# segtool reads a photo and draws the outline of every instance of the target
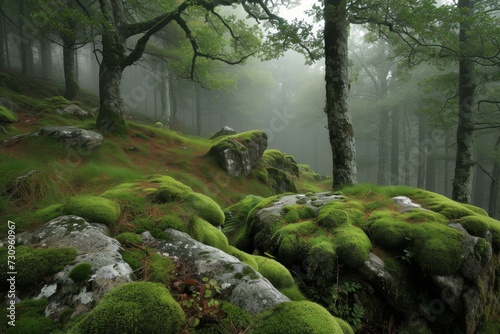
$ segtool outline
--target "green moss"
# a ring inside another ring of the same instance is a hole
[[[55,111],[57,109],[63,109],[67,106],[73,103],[61,96],[56,96],[48,98],[45,99],[34,107],[34,110],[40,112],[46,112],[51,113]]]
[[[494,319],[484,323],[478,328],[477,333],[478,334],[495,334],[500,333],[500,320],[498,319]]]
[[[129,333],[172,334],[176,334],[180,332],[186,321],[184,313],[179,305],[172,297],[167,289],[161,284],[146,282],[131,282],[118,287],[107,293],[94,309],[87,314],[76,326],[77,333],[92,333],[125,334]]]
[[[294,286],[295,282],[292,277],[289,271],[281,264],[275,260],[270,258],[254,255],[254,258],[258,265],[258,272],[260,273],[271,282],[271,284],[275,287],[280,291],[285,288],[290,288]]]
[[[335,319],[342,330],[342,333],[345,334],[353,334],[355,333],[351,326],[347,322],[342,319],[338,318],[335,318]]]
[[[15,327],[7,325],[7,320],[11,320],[5,316],[6,311],[4,307],[2,307],[2,319],[6,319],[0,324],[0,332],[8,334],[46,334],[55,332],[57,328],[56,324],[49,318],[45,317],[45,310],[48,305],[47,299],[26,299],[16,304],[16,315]]]
[[[257,316],[249,332],[251,334],[273,334],[277,333],[298,334],[344,334],[336,320],[327,310],[317,304],[306,301],[290,302],[281,303],[262,313]]]
[[[7,108],[1,105],[0,106],[0,123],[10,123],[17,122],[18,120],[17,115],[13,112]]]
[[[400,219],[401,215],[397,213],[388,211],[375,211],[370,217],[368,230],[371,237],[375,244],[388,248],[404,248],[409,243],[412,233],[413,225]]]
[[[77,283],[85,280],[89,278],[92,271],[92,265],[89,263],[81,263],[77,265],[69,272],[68,277]]]
[[[205,334],[236,333],[243,333],[250,326],[252,315],[243,309],[237,306],[226,301],[220,301],[224,315],[220,322],[216,323],[212,323],[204,324],[204,326],[199,328],[197,327],[195,331],[196,333]],[[236,328],[237,332],[234,331]]]
[[[306,241],[294,233],[284,233],[281,237],[279,246],[278,251],[278,257],[280,262],[287,266],[290,266],[305,259],[309,253],[310,247]],[[308,222],[312,224],[312,222]],[[293,224],[292,226],[297,224]]]
[[[193,226],[192,230],[191,235],[194,239],[205,244],[219,249],[223,251],[227,252],[228,246],[228,241],[226,236],[217,228],[203,219],[196,217],[193,220]]]
[[[227,249],[228,254],[229,254],[235,257],[243,263],[244,263],[252,267],[253,269],[258,270],[259,267],[256,260],[255,261],[254,255],[249,254],[240,250],[235,247],[231,246],[228,246],[228,251]]]
[[[64,206],[61,204],[54,204],[43,209],[37,210],[34,214],[34,219],[39,222],[47,222],[60,216],[64,215]]]
[[[72,248],[55,248],[41,249],[31,248],[24,246],[18,246],[16,249],[16,262],[17,278],[16,283],[18,287],[25,287],[31,285],[36,285],[43,282],[44,278],[56,273],[64,268],[64,266],[71,263],[75,258],[77,254],[76,250]],[[6,248],[0,248],[0,259],[1,281],[0,286],[7,287],[8,283],[6,280],[8,278],[7,271],[8,273],[7,262],[8,252]]]
[[[464,203],[461,204],[466,208],[471,210],[477,214],[482,216],[489,217],[488,213],[483,209],[479,207],[470,204]]]
[[[145,275],[148,281],[161,283],[164,284],[172,277],[172,273],[175,267],[175,265],[171,258],[160,255],[156,253],[151,255],[147,258],[147,262],[145,271]]]
[[[294,287],[284,288],[279,291],[284,294],[286,296],[292,301],[302,301],[307,300],[307,299],[300,290],[298,286],[296,285],[292,286]]]
[[[318,219],[317,221],[320,226],[327,229],[330,229],[350,224],[350,220],[348,215],[344,210],[338,209],[334,202],[330,202],[323,206],[320,210],[318,214]]]
[[[455,273],[460,267],[462,258],[461,242],[463,238],[463,234],[457,230],[443,225],[428,223],[422,223],[415,226],[412,237],[412,241],[409,247],[413,255],[413,259],[418,263],[424,273],[431,275],[447,276]]]
[[[305,261],[306,270],[308,279],[312,281],[316,288],[321,289],[326,289],[330,287],[335,278],[337,265],[337,255],[331,240],[324,240],[312,246]],[[311,240],[308,242],[315,242],[315,240]],[[321,240],[321,237],[316,239]]]
[[[458,222],[472,235],[480,237],[484,237],[489,228],[488,224],[485,220],[484,217],[478,216],[466,216],[461,218]]]
[[[401,215],[401,218],[407,221],[412,223],[433,222],[444,224],[448,223],[448,219],[442,215],[441,214],[429,211],[421,210],[411,210]]]
[[[115,239],[119,241],[121,245],[126,245],[131,244],[136,245],[140,245],[144,242],[143,241],[142,237],[138,234],[131,232],[125,232],[116,236]]]
[[[135,271],[142,267],[142,261],[145,257],[146,255],[144,251],[137,249],[127,249],[122,252],[122,256],[123,260],[129,264],[133,271]]]
[[[157,225],[157,228],[159,228],[163,230],[167,228],[171,228],[180,231],[184,232],[188,232],[188,228],[186,223],[184,219],[183,219],[177,214],[168,214],[163,217],[160,220]]]
[[[120,206],[115,202],[101,197],[86,195],[82,195],[71,198],[69,202],[64,209],[65,213],[79,216],[87,220],[92,223],[100,223],[109,226],[114,225],[118,220],[120,216]]]
[[[335,249],[340,261],[352,268],[360,267],[368,258],[368,254],[372,247],[370,240],[362,230],[351,225],[347,225],[347,226],[335,229],[334,234],[333,242],[335,245]]]

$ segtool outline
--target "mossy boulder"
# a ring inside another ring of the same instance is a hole
[[[163,285],[149,282],[132,282],[116,288],[107,294],[92,311],[87,314],[77,325],[75,329],[77,333],[106,333],[113,334],[140,333],[177,334],[185,324],[185,315],[178,303],[172,297],[167,289]]]
[[[71,263],[77,256],[77,251],[72,248],[33,248],[25,246],[18,246],[15,253],[16,259],[16,268],[17,272],[16,281],[16,286],[25,288],[31,285],[37,285],[43,282],[44,278],[54,274],[62,270],[67,265]],[[1,281],[0,286],[7,288],[8,286],[7,278],[9,278],[8,272],[10,272],[7,267],[9,254],[8,249],[2,247],[0,250],[0,257]]]
[[[41,334],[54,333],[58,328],[56,323],[52,319],[45,316],[45,310],[48,305],[48,299],[26,299],[16,303],[15,318],[15,326],[11,326],[6,323],[11,320],[6,315],[6,308],[2,307],[0,314],[4,320],[0,325],[0,332],[8,334]]]
[[[334,317],[325,309],[320,305],[307,301],[301,301],[297,302],[292,302],[282,303],[258,315],[254,321],[249,333],[252,334],[274,334],[278,333],[299,334],[343,334],[344,332]]]
[[[259,160],[267,147],[267,135],[262,131],[256,130],[232,135],[219,137],[217,143],[211,147],[209,154],[215,157],[216,160],[219,164],[229,175],[234,176],[242,175],[247,176]]]
[[[113,226],[118,221],[121,212],[120,207],[116,202],[99,196],[82,195],[80,196],[76,196],[70,199],[68,203],[64,208],[65,214],[69,214],[79,216],[93,223],[100,223],[109,226]]]

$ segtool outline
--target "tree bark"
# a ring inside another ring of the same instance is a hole
[[[418,149],[418,160],[417,183],[417,187],[423,189],[424,189],[425,175],[426,148],[425,142],[426,140],[426,117],[424,113],[420,112],[418,116],[418,142],[419,140]]]
[[[48,39],[42,38],[40,42],[41,48],[41,64],[42,68],[41,69],[42,77],[47,78],[52,78],[53,72],[52,74],[52,69],[53,65],[52,60],[51,43]]]
[[[455,166],[455,174],[453,182],[452,199],[465,203],[471,203],[471,198],[474,160],[473,159],[473,151],[474,139],[473,132],[475,123],[473,109],[473,105],[475,89],[475,64],[464,55],[459,61],[459,109],[457,133],[457,150]],[[460,22],[460,46],[463,51],[467,52],[469,36],[469,25],[466,21],[468,17],[473,15],[474,2],[471,0],[458,0],[458,8],[463,10],[465,22]]]
[[[19,47],[21,58],[21,71],[23,76],[27,76],[32,75],[33,69],[33,54],[31,48],[31,41],[25,36],[25,32],[26,26],[24,19],[25,11],[25,0],[21,0],[18,4],[19,14],[19,19],[18,17],[19,25],[19,29],[20,43]]]
[[[379,123],[378,146],[378,162],[377,185],[387,185],[388,181],[386,176],[388,169],[389,145],[388,141],[389,119],[389,111],[384,107],[379,113]]]
[[[393,110],[391,114],[392,115],[391,124],[391,133],[392,137],[391,150],[391,185],[395,185],[399,184],[399,146],[400,142],[399,135],[399,112]]]
[[[426,143],[426,152],[425,185],[425,189],[431,191],[436,191],[436,150],[437,148],[435,144],[434,139],[432,132],[432,129],[428,128],[428,143]]]
[[[342,186],[357,183],[357,176],[354,135],[348,103],[349,84],[348,75],[348,35],[347,0],[325,0],[324,15],[325,25],[324,29],[325,51],[326,111],[328,122],[329,135],[333,158],[333,188],[336,189]]]
[[[63,38],[63,64],[65,83],[65,91],[63,95],[67,100],[73,100],[77,95],[79,91],[79,87],[77,78],[75,57],[76,51],[75,46],[75,41],[67,38]]]
[[[491,174],[493,178],[492,179],[490,185],[488,212],[490,217],[497,218],[499,213],[498,206],[498,200],[499,190],[500,186],[498,182],[500,182],[500,137],[498,137],[495,147],[494,162],[492,172]]]

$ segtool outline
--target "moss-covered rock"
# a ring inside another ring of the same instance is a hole
[[[121,245],[141,245],[143,242],[141,235],[131,232],[125,232],[116,236],[115,239],[119,241]]]
[[[251,334],[274,334],[278,333],[299,334],[343,334],[344,332],[334,317],[325,309],[319,305],[308,301],[293,302],[281,303],[266,311],[258,315],[254,322],[249,332]]]
[[[0,312],[4,321],[1,322],[0,327],[0,332],[8,334],[41,334],[54,333],[58,329],[53,320],[45,316],[45,310],[48,305],[48,299],[27,299],[16,303],[16,307],[14,316],[15,320],[15,326],[8,325],[7,323],[11,318],[6,317],[5,313],[10,314],[6,312],[6,308],[2,307],[2,312]]]
[[[295,283],[289,271],[281,264],[275,260],[270,258],[255,255],[253,256],[256,261],[258,266],[257,270],[272,283],[274,287],[281,291],[282,289],[294,287]]]
[[[117,203],[108,199],[102,197],[86,195],[72,197],[64,209],[65,213],[82,217],[90,222],[103,224],[109,226],[113,226],[118,221],[121,212],[120,207]]]
[[[92,311],[87,314],[77,325],[75,329],[77,333],[105,333],[114,334],[139,333],[178,334],[185,323],[185,316],[180,306],[172,297],[169,292],[163,285],[147,282],[132,282],[116,288],[107,294]]]
[[[41,283],[45,277],[52,275],[62,270],[64,266],[71,263],[76,257],[77,253],[75,249],[71,248],[50,248],[46,249],[32,248],[24,246],[18,246],[15,253],[16,259],[16,265],[17,275],[16,283],[18,287],[26,287],[30,285],[36,285]],[[8,261],[7,261],[9,254],[7,248],[0,248],[0,257],[1,281],[0,286],[7,287],[9,282],[5,281],[8,277],[7,273],[11,271],[7,269]]]
[[[196,217],[192,221],[193,226],[190,235],[196,240],[205,244],[219,249],[227,252],[228,246],[228,241],[226,236],[217,228],[203,219]]]

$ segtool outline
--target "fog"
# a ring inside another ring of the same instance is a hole
[[[122,80],[122,97],[127,118],[141,119],[151,124],[161,122],[169,129],[208,138],[223,126],[229,126],[239,132],[255,129],[265,130],[269,138],[269,147],[294,155],[298,162],[310,165],[318,173],[329,176],[332,170],[332,157],[325,112],[324,66],[321,61],[307,65],[304,56],[293,51],[288,51],[278,59],[266,62],[250,57],[244,64],[234,65],[211,62],[205,76],[197,82],[178,74],[171,64],[146,55],[139,61],[125,69]],[[454,81],[457,75],[456,66],[422,64],[410,69],[396,56],[388,43],[376,36],[367,37],[367,32],[353,25],[350,40],[350,104],[355,133],[359,182],[366,182],[388,185],[402,184],[416,186],[450,196],[451,192],[456,145],[455,144],[456,91]],[[476,157],[473,204],[488,208],[488,190],[491,179],[488,171],[492,170],[496,155],[495,144],[498,134],[496,129],[486,129],[477,132]],[[45,77],[64,84],[62,47],[56,43],[46,45],[34,37],[29,44],[33,55],[28,76]],[[78,83],[83,90],[97,94],[101,44],[97,41],[80,45],[75,52]],[[5,35],[3,55],[4,67],[21,72],[20,38],[8,32],[16,30],[8,21],[2,20]],[[498,89],[497,83],[484,83],[482,94],[487,97],[490,89]],[[490,109],[483,109],[478,121],[488,125]],[[49,54],[50,64],[44,64],[42,53]]]

